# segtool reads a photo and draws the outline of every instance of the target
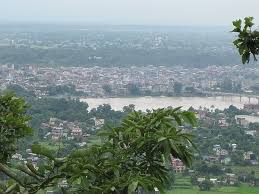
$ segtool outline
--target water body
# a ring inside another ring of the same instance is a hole
[[[200,107],[205,108],[203,107],[210,108],[213,106],[218,109],[222,110],[229,107],[230,105],[234,105],[238,108],[243,108],[244,104],[249,103],[249,99],[249,98],[245,97],[239,98],[241,97],[226,97],[221,96],[217,97],[144,97],[122,98],[85,98],[80,101],[88,103],[90,109],[95,108],[103,104],[110,104],[114,110],[122,110],[123,107],[131,104],[135,104],[136,110],[140,110],[144,111],[148,109],[154,109],[168,107],[168,106],[177,107],[182,106],[185,110],[192,106],[193,108],[197,109]],[[251,98],[250,103],[258,103],[257,99]]]

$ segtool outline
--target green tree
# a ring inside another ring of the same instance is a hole
[[[185,88],[185,91],[188,93],[195,94],[196,93],[196,89],[192,86],[189,86]]]
[[[231,155],[231,159],[232,163],[234,163],[236,165],[243,165],[244,163],[244,159],[243,152],[241,151],[237,151],[235,152]]]
[[[183,84],[179,82],[175,82],[174,85],[174,92],[177,94],[181,94],[183,89]]]
[[[249,129],[252,130],[258,130],[259,128],[259,123],[249,123]]]
[[[25,98],[32,97],[36,97],[35,93],[33,91],[29,91],[25,89],[19,85],[9,85],[6,90],[8,91],[15,92],[16,95],[20,97],[27,97]]]
[[[112,89],[111,85],[106,84],[102,86],[103,89],[106,95],[111,95],[112,93]]]
[[[123,112],[128,113],[126,114],[131,113],[135,111],[135,105],[133,104],[129,104],[128,106],[124,106],[123,108]]]
[[[11,178],[15,177],[14,173],[8,169],[7,164],[8,161],[17,149],[17,143],[20,139],[24,137],[32,134],[32,130],[27,124],[30,118],[26,113],[28,107],[24,100],[16,97],[13,93],[9,93],[0,96],[0,172],[2,172],[6,175]],[[21,183],[20,179],[17,179],[16,183],[9,182],[8,186],[3,185],[0,180],[0,193],[10,193],[15,191],[19,191],[18,187],[18,183]],[[2,181],[2,174],[0,174],[0,177]]]
[[[225,92],[228,92],[233,90],[233,84],[231,79],[227,78],[225,78],[221,84],[221,90]]]
[[[48,93],[50,96],[63,95],[81,96],[79,95],[83,96],[87,95],[83,92],[76,91],[76,89],[75,85],[71,84],[67,84],[69,85],[55,85],[49,86],[46,88],[48,92]]]
[[[239,53],[242,57],[242,62],[245,63],[243,64],[251,62],[250,61],[251,54],[256,62],[257,60],[256,55],[258,55],[259,53],[259,31],[257,30],[253,30],[254,23],[253,22],[254,17],[246,17],[243,23],[241,19],[234,21],[233,20],[233,24],[234,28],[232,32],[234,32],[238,33],[238,38],[233,42],[234,44],[237,48],[239,52]]]
[[[206,180],[199,184],[199,187],[201,191],[210,191],[210,190],[213,186],[213,184],[210,180],[206,179]]]
[[[8,166],[3,172],[17,183],[21,189],[25,189],[24,193],[29,192],[30,194],[35,193],[42,189],[55,185],[60,181],[66,179],[70,187],[63,190],[64,194],[67,191],[77,194],[84,193],[123,194],[132,193],[139,188],[151,192],[157,187],[162,193],[172,178],[171,172],[167,164],[169,164],[172,156],[181,159],[185,165],[190,166],[192,162],[193,152],[192,135],[183,132],[180,127],[187,123],[194,125],[196,124],[196,119],[194,113],[186,111],[181,111],[180,108],[172,109],[156,109],[149,113],[133,112],[122,122],[121,126],[112,129],[108,131],[104,131],[98,134],[106,140],[101,144],[92,146],[75,151],[64,158],[57,158],[57,154],[46,148],[39,145],[35,145],[31,148],[34,153],[46,157],[37,171],[29,162],[25,165],[18,165],[17,170],[11,171]],[[19,178],[22,172],[23,179]]]
[[[14,154],[17,148],[17,144],[16,144],[18,140],[28,135],[32,135],[32,129],[28,126],[27,122],[31,119],[30,118],[27,114],[26,116],[26,111],[28,107],[23,99],[19,98],[17,98],[14,94],[10,93],[8,93],[8,94],[0,96],[0,151],[0,162],[2,163],[6,163],[9,158]]]
[[[128,84],[127,87],[130,94],[131,95],[136,96],[141,94],[140,88],[135,84]]]

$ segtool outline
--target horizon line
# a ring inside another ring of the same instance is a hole
[[[231,25],[222,24],[222,25],[202,24],[165,24],[153,23],[155,24],[147,23],[130,23],[114,22],[110,22],[90,21],[65,21],[57,20],[53,21],[41,20],[0,20],[0,25],[17,25],[21,24],[26,25],[80,25],[99,26],[143,26],[150,27],[154,26],[165,27],[199,27],[203,28],[201,27],[217,28],[228,27]]]

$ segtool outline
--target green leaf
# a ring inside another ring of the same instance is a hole
[[[182,107],[181,105],[180,107],[178,107],[174,109],[173,108],[173,112],[175,112],[179,111]]]
[[[128,193],[131,194],[137,189],[138,185],[138,181],[135,181],[131,183],[128,188]]]
[[[44,146],[38,144],[34,144],[33,146],[32,144],[32,152],[38,155],[41,155],[46,157],[52,160],[55,160],[54,154],[56,153],[52,150]]]
[[[34,166],[31,162],[27,162],[26,165],[32,173],[33,173],[39,176],[43,177],[43,175],[36,170]]]
[[[158,139],[158,143],[163,141],[167,139],[166,137],[161,137]]]
[[[107,137],[113,134],[111,133],[113,132],[107,131],[100,131],[99,133],[98,131],[98,136],[103,137]]]
[[[233,43],[236,47],[237,46],[241,43],[242,43],[242,40],[240,39],[235,39],[237,40],[233,41]]]
[[[250,59],[250,54],[247,50],[244,54],[243,52],[242,58],[242,62],[243,64],[248,63],[249,63]]]
[[[16,183],[7,188],[8,189],[4,192],[7,194],[12,193],[17,193],[21,190],[20,189],[19,185]]]
[[[180,115],[174,114],[173,116],[175,120],[179,126],[182,125],[182,121],[180,117],[178,116]]]
[[[232,22],[235,28],[240,30],[241,28],[242,20],[240,19]]]
[[[238,49],[240,55],[243,55],[245,50],[247,49],[242,45],[240,45]]]
[[[183,119],[186,120],[184,121],[189,123],[193,126],[196,126],[197,124],[197,119],[195,115],[195,113],[185,111],[185,112],[182,113],[183,117]]]
[[[253,20],[255,18],[251,17],[247,17],[243,20],[245,20],[245,26],[250,27],[252,27],[254,25]]]
[[[254,26],[253,19],[255,18],[251,17],[247,17],[245,18],[244,19],[244,26],[242,30],[242,22],[241,20],[237,20],[233,22],[234,27],[235,27],[233,31],[231,32],[236,32],[238,33],[238,37],[233,43],[236,47],[237,48],[240,55],[241,55],[242,61],[243,64],[248,63],[250,62],[250,58],[252,54],[253,56],[254,61],[257,61],[256,55],[258,55],[259,53],[259,42],[258,44],[259,38],[259,33],[257,30],[253,30],[252,27]]]

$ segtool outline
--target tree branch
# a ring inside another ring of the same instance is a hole
[[[23,187],[25,187],[24,183],[21,181],[17,174],[16,174],[5,165],[1,163],[0,164],[0,171],[4,173],[6,175],[14,180]]]

